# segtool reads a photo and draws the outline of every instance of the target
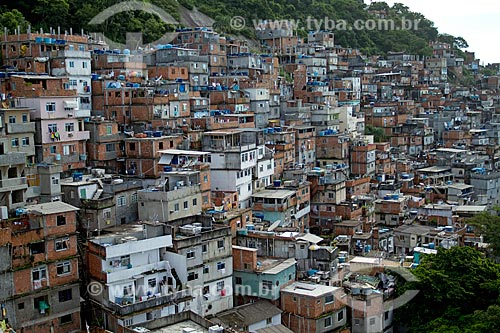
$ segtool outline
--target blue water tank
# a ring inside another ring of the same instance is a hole
[[[252,224],[247,224],[246,226],[247,230],[255,230],[255,226]]]
[[[75,172],[74,174],[73,172],[73,181],[75,182],[82,181],[83,179],[83,173],[79,172]]]
[[[162,131],[155,131],[153,134],[154,137],[161,137],[163,133]]]
[[[273,185],[274,183],[274,187],[280,187],[281,185],[281,180],[274,180]]]
[[[172,171],[172,167],[170,166],[164,166],[163,169],[164,172],[168,172]]]
[[[123,52],[123,54],[128,55],[132,54],[131,53],[130,49],[124,49]]]
[[[125,75],[118,75],[118,80],[123,80],[121,81],[125,80]]]
[[[429,243],[428,246],[429,249],[435,249],[435,243]]]

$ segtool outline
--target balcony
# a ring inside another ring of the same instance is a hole
[[[8,166],[21,164],[25,164],[27,155],[26,153],[19,153],[15,152],[15,153],[0,154],[0,167],[3,166]]]
[[[28,122],[26,123],[18,123],[10,124],[12,123],[7,124],[7,134],[11,134],[30,133],[34,133],[35,131],[35,123]]]
[[[16,178],[13,178],[0,180],[0,191],[10,191],[18,189],[26,188],[27,186],[27,182],[26,177],[20,177]]]
[[[90,109],[82,109],[81,107],[81,109],[73,111],[72,113],[74,118],[89,118],[91,115]]]
[[[60,134],[60,141],[64,142],[67,141],[72,141],[89,140],[90,136],[90,132],[88,131],[73,131],[71,132],[59,132]]]
[[[190,290],[183,290],[176,292],[162,295],[158,294],[147,300],[143,301],[137,301],[131,304],[122,305],[112,302],[108,302],[107,307],[117,314],[121,316],[129,315],[129,314],[142,311],[156,307],[170,304],[177,303],[182,300],[187,300],[192,298]],[[126,301],[133,301],[133,297],[129,297],[129,299],[122,298],[117,300]]]

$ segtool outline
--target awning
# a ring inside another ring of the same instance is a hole
[[[69,100],[71,101],[64,101],[64,106],[65,108],[78,109],[78,101],[74,100]]]
[[[172,161],[173,155],[168,155],[164,154],[166,155],[162,155],[159,161],[159,164],[162,165],[170,165],[171,161]]]

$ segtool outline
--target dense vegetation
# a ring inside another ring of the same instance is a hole
[[[419,13],[413,12],[400,3],[390,7],[385,2],[376,2],[368,6],[359,0],[250,0],[246,1],[226,0],[157,0],[148,0],[152,3],[163,9],[176,19],[180,19],[179,4],[191,10],[194,6],[215,20],[215,26],[218,31],[229,33],[241,33],[251,38],[254,32],[251,28],[253,20],[274,19],[293,19],[305,22],[308,16],[316,19],[345,20],[351,24],[357,19],[365,20],[375,18],[374,11],[384,10],[388,13],[387,18],[396,20],[396,27],[403,17],[409,20],[420,20],[417,30],[395,30],[391,31],[369,30],[354,31],[356,30],[335,31],[337,44],[347,47],[359,48],[366,54],[383,54],[389,51],[404,51],[426,55],[432,53],[427,43],[439,37],[437,29],[432,22]],[[6,27],[12,32],[18,25],[24,31],[30,21],[35,30],[41,28],[47,31],[51,27],[61,27],[63,31],[71,27],[76,31],[82,30],[94,32],[105,31],[107,36],[116,41],[123,42],[126,32],[144,32],[144,41],[154,41],[172,28],[167,25],[154,15],[144,12],[133,11],[116,14],[100,26],[89,26],[88,23],[97,13],[121,1],[115,0],[20,0],[11,2],[0,9],[0,26]],[[234,31],[230,25],[230,18],[237,15],[245,17],[248,27],[242,31]],[[297,33],[303,36],[307,34],[306,27],[302,26]]]
[[[397,310],[397,322],[405,326],[409,332],[445,333],[473,333],[500,332],[500,305],[499,301],[500,275],[500,265],[485,257],[483,253],[471,247],[455,247],[449,250],[439,249],[438,255],[427,255],[413,272],[420,281],[407,284],[407,288],[420,290],[416,297],[409,303]]]

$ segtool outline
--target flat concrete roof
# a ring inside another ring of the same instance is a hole
[[[182,155],[187,155],[198,156],[211,154],[208,152],[204,152],[189,150],[169,149],[165,149],[167,150],[159,150],[158,153],[163,154]]]
[[[292,293],[306,296],[317,297],[323,295],[333,293],[342,288],[317,284],[313,284],[300,282],[296,282],[288,286],[281,290],[284,292]]]
[[[252,193],[252,197],[263,198],[268,198],[283,199],[291,196],[295,194],[296,193],[295,191],[287,190],[281,190],[279,189],[275,190],[271,190],[265,189],[253,194]]]
[[[191,320],[187,320],[182,322],[167,326],[167,327],[151,330],[150,333],[178,333],[183,332],[184,327],[185,328],[189,328],[193,329],[197,332],[199,332],[208,333],[208,329],[207,329]]]
[[[451,169],[451,167],[441,166],[431,166],[433,167],[421,168],[423,169],[418,169],[417,172],[428,172],[437,173],[446,171],[450,171]]]
[[[79,210],[80,209],[64,202],[60,201],[56,201],[54,202],[50,202],[41,204],[33,205],[26,206],[25,208],[28,212],[41,214],[42,215],[47,215],[61,213],[70,212]]]

